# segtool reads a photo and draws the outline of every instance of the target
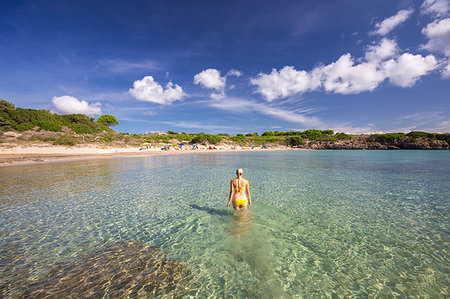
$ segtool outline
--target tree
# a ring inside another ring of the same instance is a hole
[[[118,120],[112,115],[101,115],[97,120],[98,123],[102,123],[107,125],[110,126],[114,126],[119,124]]]

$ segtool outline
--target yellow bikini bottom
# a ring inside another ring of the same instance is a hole
[[[247,201],[247,199],[233,199],[234,202],[239,206],[244,206]]]

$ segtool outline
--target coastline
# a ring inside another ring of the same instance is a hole
[[[272,151],[306,150],[304,149],[296,149],[285,147],[281,147],[266,149],[257,148],[219,149],[211,150],[207,149],[187,150],[178,150],[172,149],[168,150],[154,149],[156,148],[140,150],[137,148],[111,148],[103,149],[90,146],[86,147],[75,147],[53,146],[43,147],[33,146],[31,147],[26,147],[0,148],[0,167],[36,164],[55,162],[64,162],[99,159],[108,159],[130,157],[157,156],[164,155],[176,155],[185,154],[208,153],[239,152]]]

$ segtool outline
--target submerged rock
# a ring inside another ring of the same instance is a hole
[[[139,298],[154,297],[168,294],[179,297],[186,293],[186,286],[192,273],[178,261],[169,259],[160,249],[138,242],[124,242],[115,244],[104,249],[97,251],[70,264],[55,268],[44,278],[27,286],[23,297],[31,298],[85,298],[89,297],[96,298],[104,297],[111,298]]]

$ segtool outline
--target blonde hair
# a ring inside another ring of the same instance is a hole
[[[241,177],[243,173],[243,169],[242,168],[238,168],[236,171],[236,175],[238,176],[238,191],[240,188],[240,177]]]

